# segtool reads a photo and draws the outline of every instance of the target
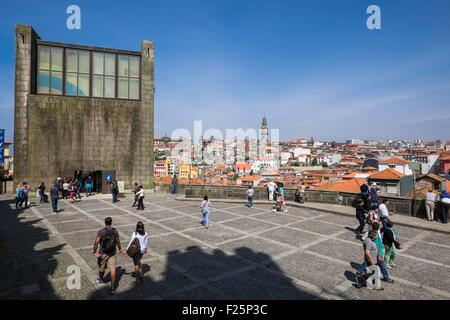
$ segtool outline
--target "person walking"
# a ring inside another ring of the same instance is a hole
[[[393,225],[394,225],[392,221],[388,221],[385,229],[383,234],[383,238],[382,241],[384,246],[385,252],[384,260],[387,268],[397,267],[395,266],[394,260],[397,254],[397,249],[402,249],[401,245],[397,240],[397,234],[395,230],[393,229]]]
[[[172,180],[172,194],[177,194],[178,180],[177,176],[175,174]]]
[[[361,188],[360,189],[361,195],[364,202],[364,206],[365,210],[369,210],[370,209],[368,203],[370,193],[370,189],[366,182],[359,187]]]
[[[112,227],[112,218],[108,216],[105,220],[105,227],[99,230],[96,237],[93,248],[93,254],[97,257],[98,263],[99,272],[96,281],[97,284],[100,285],[104,283],[103,281],[106,269],[109,268],[111,280],[110,294],[112,295],[115,293],[116,283],[116,261],[115,257],[116,253],[116,247],[123,256],[125,250],[122,250],[118,230]]]
[[[29,202],[29,194],[30,188],[28,183],[27,182],[23,182],[23,188],[22,186],[23,192],[23,203],[26,209],[27,208],[28,208],[30,203]]]
[[[356,207],[356,219],[358,220],[359,224],[359,225],[356,229],[356,233],[359,234],[363,234],[364,232],[364,227],[366,223],[366,212],[363,198],[361,198],[357,200]]]
[[[287,207],[285,203],[284,190],[283,184],[281,182],[278,189],[278,195],[277,200],[281,202],[281,207],[284,213],[286,213],[288,212]]]
[[[63,187],[63,197],[61,197],[65,200],[67,200],[67,198],[69,195],[69,188],[70,186],[67,180],[64,180],[62,187]]]
[[[389,216],[390,215],[388,210],[387,206],[389,202],[387,199],[383,199],[381,205],[380,203],[379,208],[380,220],[383,226],[381,232],[384,232],[384,230],[386,227],[386,223],[388,222]]]
[[[59,195],[59,186],[57,182],[56,181],[51,185],[50,192],[51,201],[53,212],[53,214],[57,214],[58,210],[57,205],[58,205]]]
[[[136,280],[138,283],[144,276],[142,270],[141,260],[143,255],[147,254],[148,250],[148,235],[145,231],[143,222],[139,221],[136,226],[135,232],[131,235],[130,240],[127,246],[126,251],[127,253],[133,260],[135,270]]]
[[[370,199],[370,205],[369,209],[372,209],[379,206],[378,205],[379,201],[378,194],[379,189],[376,183],[372,183],[369,191]]]
[[[112,203],[116,203],[118,201],[117,199],[119,191],[118,185],[116,180],[112,184]]]
[[[432,191],[434,190],[430,188],[426,194],[425,207],[426,207],[427,217],[428,221],[433,221],[434,219],[434,212],[436,200],[436,194]]]
[[[75,190],[75,199],[77,199],[81,200],[81,195],[80,195],[82,187],[82,185],[81,181],[77,178],[74,182]]]
[[[440,195],[441,211],[441,221],[443,224],[447,224],[448,222],[448,214],[450,206],[450,193],[449,193],[446,191],[442,191]]]
[[[144,193],[144,189],[142,185],[140,185],[139,188],[139,190],[136,195],[138,198],[138,205],[137,210],[144,210],[144,205],[143,201],[145,196]]]
[[[16,199],[15,208],[17,209],[22,208],[23,200],[23,189],[21,185],[19,183],[16,188]]]
[[[44,182],[41,182],[38,188],[38,190],[40,198],[40,204],[45,202],[45,188],[46,190]]]
[[[361,287],[359,282],[362,277],[367,273],[367,267],[373,267],[378,266],[383,276],[382,281],[390,283],[394,283],[394,280],[390,279],[389,275],[387,271],[386,266],[383,259],[382,252],[380,252],[380,246],[377,242],[379,237],[378,230],[370,230],[366,238],[363,243],[364,253],[364,261],[357,270],[356,274],[357,282],[358,287]]]
[[[268,200],[270,201],[274,201],[275,184],[273,181],[270,181],[267,186],[268,192]]]
[[[202,224],[207,230],[209,227],[209,217],[210,213],[211,203],[209,200],[207,195],[205,195],[202,202],[200,206],[201,213],[202,215]]]
[[[75,202],[75,186],[73,182],[72,181],[69,185],[69,192],[70,202],[73,203]]]
[[[90,176],[88,176],[88,177],[85,181],[85,188],[86,194],[86,198],[91,195],[92,187],[92,180]]]
[[[254,195],[254,191],[252,187],[250,186],[248,186],[248,188],[246,192],[247,200],[247,205],[245,205],[249,208],[252,208],[253,206]]]
[[[357,270],[356,275],[356,284],[358,288],[362,288],[362,279],[367,279],[367,270],[369,267],[376,268],[377,263],[379,259],[378,248],[375,242],[377,235],[377,231],[371,230],[366,238],[363,243],[363,249],[364,253],[363,262]]]
[[[134,201],[132,207],[135,207],[138,203],[139,199],[137,195],[137,194],[139,190],[139,186],[137,182],[136,184],[135,182],[133,191],[134,195]]]
[[[374,223],[373,226],[373,230],[377,232],[377,238],[376,236],[375,242],[377,245],[379,258],[378,263],[377,263],[380,268],[381,272],[383,276],[382,281],[384,281],[389,283],[393,283],[395,282],[391,279],[390,279],[384,259],[384,249],[381,235],[380,231],[381,225],[380,223]]]

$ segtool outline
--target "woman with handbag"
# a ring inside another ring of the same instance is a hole
[[[131,236],[130,241],[126,249],[127,254],[132,258],[135,268],[136,281],[140,281],[144,276],[142,270],[141,260],[144,254],[148,253],[148,235],[145,231],[143,222],[139,221],[136,226],[136,229]]]

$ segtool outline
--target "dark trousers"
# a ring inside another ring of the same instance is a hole
[[[172,194],[177,194],[177,184],[172,184]]]
[[[17,210],[19,206],[20,207],[22,206],[22,202],[23,202],[21,198],[16,196],[16,202],[15,207]]]
[[[58,202],[58,198],[53,198],[52,196],[51,201],[54,214],[55,213],[59,212],[58,211],[57,206]]]
[[[26,209],[28,206],[28,194],[25,194],[24,199],[23,197],[22,204],[20,205],[24,205]]]
[[[448,214],[450,206],[449,204],[442,203],[441,215],[441,219],[442,223],[448,223]]]
[[[253,198],[255,197],[251,196],[248,196],[247,198],[248,200],[247,205],[249,208],[253,206]]]
[[[138,204],[139,200],[137,196],[135,196],[133,205],[131,206],[133,207],[137,206],[135,205]]]
[[[362,233],[363,233],[364,228],[366,221],[365,217],[363,216],[357,215],[356,217],[359,223],[359,225],[356,230],[357,232]]]
[[[112,201],[113,203],[117,202],[117,193],[112,193]]]
[[[143,201],[144,197],[140,197],[138,201],[138,208],[136,209],[140,210],[144,210],[144,205]]]

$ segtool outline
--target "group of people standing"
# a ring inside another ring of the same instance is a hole
[[[434,221],[434,214],[435,208],[437,203],[440,202],[441,209],[440,214],[440,221],[444,224],[448,224],[448,217],[450,206],[450,190],[446,191],[442,191],[439,196],[430,188],[426,194],[425,202],[425,206],[427,214],[428,221]]]
[[[18,184],[16,188],[16,194],[15,198],[16,202],[15,204],[15,208],[18,209],[28,208],[29,206],[29,194],[30,188],[28,183],[26,182],[21,183],[23,184]]]
[[[75,203],[76,199],[81,200],[81,193],[84,185],[86,197],[90,196],[92,191],[92,179],[90,176],[85,179],[84,184],[81,179],[77,178],[74,179],[70,177],[64,178],[57,178],[52,184],[50,188],[50,197],[52,206],[53,214],[58,214],[58,203],[59,199],[65,199],[70,198],[71,203]],[[45,186],[42,181],[39,189],[42,190],[41,201],[42,197],[46,197],[45,192]]]

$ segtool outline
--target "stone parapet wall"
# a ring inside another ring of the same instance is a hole
[[[245,196],[247,187],[235,186],[190,185],[179,185],[178,190],[179,195],[184,193],[187,198],[200,198],[207,194],[210,198],[215,199],[228,198],[245,200]],[[389,200],[389,209],[392,213],[420,217],[426,217],[425,204],[423,200],[414,200],[406,197],[388,196],[380,196],[381,200],[385,198]],[[357,194],[355,193],[342,192],[319,190],[306,190],[306,202],[313,202],[351,206]],[[267,200],[267,193],[265,188],[255,188],[255,200]],[[286,201],[295,201],[295,189],[285,188],[285,197]],[[159,183],[155,185],[155,192],[170,192],[170,184],[163,184]],[[441,207],[437,206],[435,216]]]

